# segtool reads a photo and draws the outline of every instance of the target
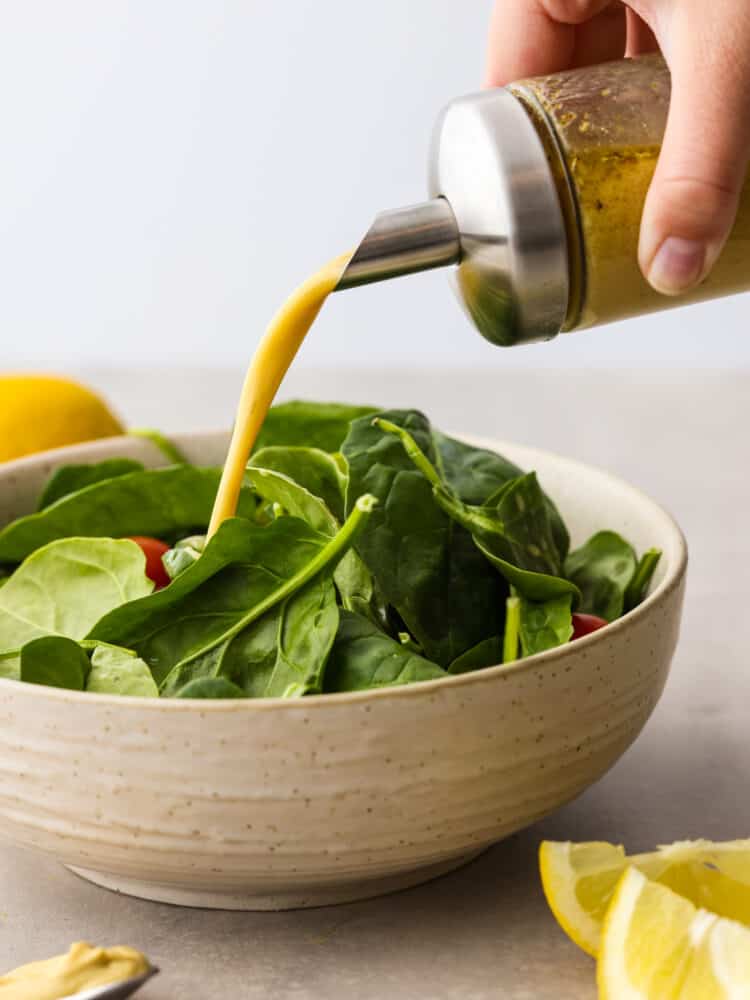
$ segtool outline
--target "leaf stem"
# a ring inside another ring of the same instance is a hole
[[[386,432],[398,436],[407,455],[434,487],[444,489],[443,484],[437,471],[409,432],[388,420],[377,417],[372,420],[373,425]]]
[[[503,663],[512,662],[518,658],[518,652],[521,611],[521,601],[519,597],[511,596],[506,600],[506,615],[503,645]]]
[[[494,535],[506,541],[507,535],[505,524],[497,515],[491,516],[483,513],[483,508],[468,505],[451,495],[446,489],[441,487],[433,489],[434,498],[439,507],[447,514],[452,517],[472,534]]]
[[[624,597],[624,612],[630,611],[642,602],[661,556],[661,549],[651,548],[645,552],[638,563],[631,579],[626,589]]]
[[[407,455],[433,486],[435,500],[445,513],[453,517],[464,527],[471,532],[479,531],[505,538],[505,527],[493,510],[493,517],[483,513],[482,508],[469,506],[453,496],[441,479],[436,469],[408,431],[385,419],[377,417],[372,420],[374,425],[387,432],[399,437]]]
[[[128,435],[139,437],[149,441],[161,451],[164,456],[174,464],[182,465],[189,464],[183,453],[167,438],[157,430],[146,428],[137,428],[128,430]]]
[[[160,690],[168,686],[170,678],[188,663],[203,656],[215,648],[232,639],[270,610],[300,589],[326,568],[337,563],[350,548],[378,502],[374,496],[366,493],[357,500],[351,513],[337,534],[325,544],[309,563],[251,608],[246,614],[220,635],[174,665],[160,685]]]

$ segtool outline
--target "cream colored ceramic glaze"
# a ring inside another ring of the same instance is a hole
[[[651,499],[604,472],[556,456],[511,445],[493,443],[519,465],[537,469],[543,484],[559,503],[577,544],[602,525],[624,532],[640,550],[656,545],[665,550],[652,594],[641,607],[607,629],[571,645],[519,663],[410,687],[282,701],[163,701],[78,693],[0,680],[0,830],[18,842],[45,850],[90,879],[131,894],[182,904],[251,909],[317,905],[365,897],[411,885],[451,869],[490,844],[550,813],[599,778],[636,738],[662,692],[677,639],[686,569],[686,550],[678,526]],[[124,454],[160,465],[159,455],[148,442],[136,439],[114,439],[0,465],[0,522],[31,509],[44,477],[58,464]],[[176,441],[195,462],[219,462],[226,452],[227,434],[177,436]]]

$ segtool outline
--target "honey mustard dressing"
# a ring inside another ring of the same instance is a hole
[[[0,977],[0,1000],[59,1000],[81,991],[125,980],[148,972],[150,965],[144,955],[134,949],[127,947],[100,948],[84,942],[77,942],[72,945],[66,954],[24,965]]]
[[[550,170],[556,181],[567,232],[570,295],[564,330],[581,329],[680,305],[739,292],[750,288],[750,175],[742,190],[736,220],[722,253],[708,277],[695,288],[674,298],[656,292],[641,273],[638,261],[639,234],[644,204],[659,156],[669,108],[671,83],[668,67],[660,56],[647,56],[527,80],[511,85],[511,90],[524,103],[547,150]]]
[[[235,514],[246,466],[254,444],[281,382],[289,368],[326,299],[336,287],[351,257],[351,253],[346,253],[332,260],[298,287],[286,301],[271,321],[252,359],[241,393],[233,432],[208,531],[209,538],[216,532],[221,523]]]

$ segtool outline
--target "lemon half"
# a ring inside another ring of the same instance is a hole
[[[597,974],[600,1000],[750,1000],[750,928],[699,908],[687,899],[663,885],[651,881],[635,868],[628,868],[618,884],[604,920]]]
[[[83,386],[68,379],[52,376],[19,374],[0,376],[0,461],[15,459],[35,452],[124,433],[122,425],[98,396]]]
[[[627,856],[623,847],[603,842],[574,843],[543,842],[540,849],[540,867],[543,888],[549,905],[562,928],[576,944],[593,957],[598,953],[602,926],[616,887],[626,869],[631,866],[649,879],[669,888],[695,905],[727,918],[750,925],[750,840],[715,843],[706,840],[679,842],[650,853]]]

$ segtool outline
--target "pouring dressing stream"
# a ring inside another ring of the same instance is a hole
[[[346,253],[335,258],[301,284],[284,303],[269,325],[254,355],[247,373],[239,401],[236,419],[228,452],[208,531],[208,538],[212,537],[223,522],[235,514],[245,469],[254,444],[281,382],[295,357],[306,335],[330,293],[336,288],[351,258],[352,253]]]

